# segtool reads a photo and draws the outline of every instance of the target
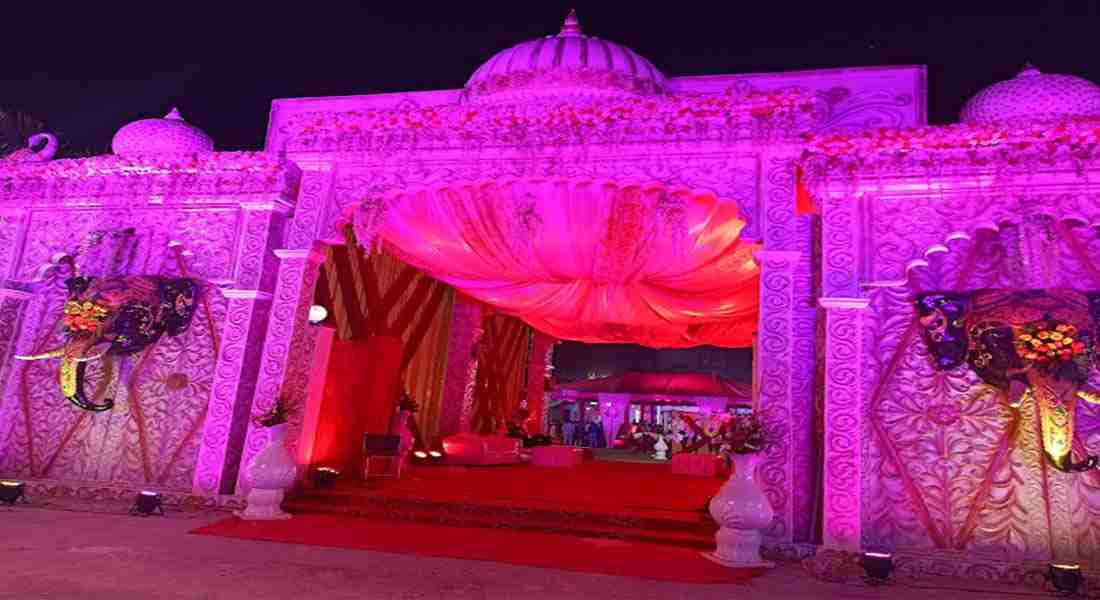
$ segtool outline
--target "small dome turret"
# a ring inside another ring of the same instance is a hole
[[[1044,74],[1032,65],[1026,65],[1015,78],[993,84],[972,97],[965,105],[960,116],[961,122],[975,124],[1007,122],[1023,119],[1034,121],[1042,121],[1068,117],[1100,117],[1100,86],[1080,77],[1058,74]]]
[[[184,121],[177,109],[173,108],[164,118],[142,119],[123,126],[112,139],[112,150],[115,155],[128,156],[156,154],[181,154],[212,151],[214,147],[212,139],[200,129]]]

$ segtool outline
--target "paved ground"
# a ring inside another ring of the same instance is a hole
[[[831,584],[810,579],[795,565],[784,565],[746,585],[684,585],[520,567],[493,563],[375,553],[189,535],[185,532],[227,515],[223,513],[171,513],[165,518],[125,517],[123,507],[75,507],[53,502],[53,506],[18,506],[14,509],[0,508],[0,599],[36,600],[41,599],[89,600],[232,599],[295,600],[363,598],[385,600],[596,599],[600,600],[817,599],[875,598],[891,600],[928,599],[932,593],[946,599],[1006,598],[1003,593],[955,591],[966,582],[940,582],[869,588],[861,584]],[[1045,596],[1031,591],[1016,597]]]

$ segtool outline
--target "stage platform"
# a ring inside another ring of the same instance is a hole
[[[712,551],[717,526],[705,511],[706,502],[716,493],[724,480],[671,474],[671,465],[587,460],[577,468],[538,467],[527,464],[485,467],[429,466],[408,468],[402,478],[373,480],[370,485],[341,481],[332,489],[303,489],[288,497],[284,507],[292,513],[333,514],[374,519],[470,527],[482,527],[647,542]]]

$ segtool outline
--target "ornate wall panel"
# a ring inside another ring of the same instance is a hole
[[[792,537],[792,418],[791,414],[792,392],[793,345],[794,273],[800,257],[797,252],[761,251],[756,254],[761,272],[760,297],[760,325],[757,334],[757,398],[761,419],[768,437],[769,445],[765,458],[760,465],[764,490],[775,511],[775,517],[767,532],[768,536],[780,541],[789,542]]]
[[[1045,559],[1097,561],[1100,557],[1094,520],[1100,509],[1095,471],[1071,476],[1048,467],[1042,454],[1038,414],[1033,402],[1025,401],[1017,408],[1008,407],[997,391],[985,384],[965,366],[944,373],[935,370],[916,328],[913,296],[924,290],[1024,289],[1039,286],[1100,289],[1095,264],[1100,255],[1096,231],[1057,216],[1088,213],[1090,199],[1060,193],[1057,197],[1006,196],[998,203],[983,196],[879,198],[868,206],[867,274],[875,281],[896,286],[872,288],[865,330],[865,408],[863,490],[863,542],[866,547],[951,549],[1014,560]],[[1076,444],[1090,450],[1097,448],[1098,408],[1081,402],[1078,406]],[[896,218],[903,206],[911,218]]]
[[[298,169],[277,157],[261,153],[220,153],[178,157],[127,159],[115,155],[0,168],[0,202],[19,208],[0,211],[0,275],[8,287],[32,290],[21,314],[9,310],[10,289],[0,293],[0,369],[4,382],[0,411],[0,473],[38,480],[96,482],[211,494],[224,490],[217,478],[232,454],[231,432],[240,385],[257,371],[241,349],[259,342],[254,334],[235,335],[242,324],[265,323],[264,315],[230,305],[215,286],[239,285],[258,297],[274,280],[273,257],[266,252],[273,240],[281,240],[285,217],[297,193]],[[58,252],[74,252],[92,231],[108,232],[98,244],[82,248],[77,261],[85,275],[157,274],[194,276],[211,284],[190,327],[179,337],[164,337],[147,350],[121,363],[93,362],[89,369],[89,391],[114,396],[116,408],[99,414],[74,409],[59,395],[56,361],[14,362],[9,354],[31,354],[61,342],[58,313],[66,295],[60,284],[33,284],[40,268]],[[5,335],[10,316],[19,322],[15,338]],[[180,255],[168,244],[176,241]]]
[[[323,253],[313,250],[275,250],[280,260],[277,283],[273,293],[272,305],[263,344],[263,353],[258,366],[258,379],[248,415],[260,414],[270,409],[274,401],[281,396],[285,397],[291,412],[288,440],[293,455],[308,393],[310,372],[315,334],[308,322],[308,314],[313,298],[320,265],[324,258]],[[263,446],[266,438],[250,420],[244,424],[247,432],[240,462],[243,469]],[[247,481],[238,473],[237,491],[247,490]]]

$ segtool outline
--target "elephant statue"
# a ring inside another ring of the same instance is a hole
[[[27,146],[0,158],[0,164],[7,163],[18,163],[45,162],[51,160],[56,155],[59,145],[58,139],[54,135],[47,133],[40,133],[28,137]]]
[[[1078,462],[1071,460],[1077,399],[1100,404],[1100,397],[1089,383],[1089,371],[1094,367],[1095,329],[1100,320],[1100,296],[1088,296],[1072,291],[1053,294],[1031,290],[1013,295],[980,293],[970,295],[950,292],[929,292],[916,297],[916,307],[923,338],[938,370],[948,370],[967,364],[982,380],[1000,391],[1008,404],[1014,408],[1027,401],[1036,401],[1040,417],[1043,451],[1050,465],[1064,472],[1084,471],[1098,466],[1098,456],[1089,456]],[[1050,310],[1059,312],[1061,316],[1053,318],[1048,311],[1041,319],[1022,321],[1005,318],[1012,312],[1014,302],[1029,306],[1029,311]],[[986,296],[996,296],[996,302],[984,302]]]
[[[195,279],[153,276],[123,276],[98,279],[75,274],[64,281],[68,291],[62,322],[65,342],[61,347],[36,355],[15,357],[27,361],[60,358],[59,380],[62,394],[75,406],[88,411],[106,411],[114,407],[114,400],[108,397],[101,403],[90,401],[85,392],[85,370],[89,362],[105,357],[134,355],[149,347],[164,335],[176,336],[186,331],[192,320],[202,288]]]

